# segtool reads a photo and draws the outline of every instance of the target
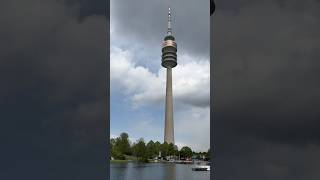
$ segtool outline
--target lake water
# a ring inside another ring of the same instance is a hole
[[[110,163],[110,180],[210,180],[210,171],[192,171],[191,168],[192,165],[184,164],[160,163],[134,163],[131,162],[127,163]]]

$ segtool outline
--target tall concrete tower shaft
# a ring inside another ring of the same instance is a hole
[[[164,41],[162,45],[162,66],[166,68],[167,68],[166,92],[165,116],[165,124],[164,137],[164,141],[168,143],[168,144],[173,143],[174,145],[174,131],[173,110],[173,103],[172,82],[172,68],[174,68],[177,64],[177,44],[176,44],[174,36],[172,35],[171,22],[171,10],[169,6],[168,21],[168,27],[167,34],[164,39]]]

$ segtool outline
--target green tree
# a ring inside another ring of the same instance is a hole
[[[115,143],[115,139],[113,138],[111,138],[109,142],[110,152],[114,149]]]
[[[164,143],[160,145],[161,156],[164,157],[168,156],[168,154],[169,146],[167,142],[164,142]]]
[[[185,146],[181,148],[180,152],[180,156],[184,158],[191,158],[193,154],[191,148],[190,148],[186,146]]]
[[[179,155],[179,150],[177,149],[174,150],[174,155],[178,157]]]
[[[141,137],[134,146],[134,153],[138,159],[140,161],[144,162],[148,162],[148,156],[146,146],[144,141]]]
[[[211,152],[210,153],[210,148],[209,148],[205,155],[207,160],[210,160]]]
[[[133,143],[131,147],[132,155],[136,156],[137,158],[137,143]]]
[[[154,158],[157,154],[155,144],[152,140],[148,142],[146,146],[148,158]]]
[[[119,151],[119,149],[116,144],[117,140],[112,138],[111,140],[110,138],[110,151],[111,157],[112,157],[119,160],[124,160],[126,159],[124,155]]]
[[[109,148],[110,146],[110,156],[115,158],[115,153],[116,155],[115,151],[116,153],[115,146],[115,139],[113,138],[111,138],[110,141],[109,145],[110,144]]]
[[[175,153],[175,147],[173,143],[170,143],[168,146],[168,154],[169,156],[173,156]]]
[[[193,152],[193,156],[197,159],[201,159],[200,158],[199,152]]]
[[[131,154],[131,149],[129,139],[129,137],[127,133],[121,133],[119,138],[118,136],[117,138],[116,138],[114,146],[119,153],[122,154],[131,155],[132,153]]]
[[[158,156],[159,154],[161,143],[158,141],[156,141],[155,144],[155,155]]]

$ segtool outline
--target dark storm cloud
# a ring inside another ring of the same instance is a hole
[[[209,10],[210,2],[207,0],[196,1],[190,0],[169,0],[165,1],[161,0],[155,0],[153,1],[145,0],[127,1],[119,0],[121,1],[111,2],[111,24],[118,28],[115,31],[120,34],[136,40],[137,44],[143,42],[144,45],[152,47],[160,45],[163,37],[167,30],[167,20],[168,6],[172,6],[172,25],[174,35],[176,38],[180,51],[184,48],[184,51],[195,56],[208,57],[209,55]]]
[[[107,36],[108,32],[107,21],[102,9],[108,9],[106,1],[95,1],[91,3],[87,1],[58,1],[52,0],[42,1],[38,0],[26,1],[9,0],[0,2],[0,22],[1,26],[0,33],[0,76],[1,82],[0,101],[2,128],[1,135],[2,143],[1,148],[2,160],[0,179],[19,179],[23,178],[40,179],[96,179],[105,178],[105,155],[106,119],[105,115],[107,68]]]
[[[320,76],[320,54],[318,49],[320,44],[320,15],[319,11],[320,5],[319,1],[258,1],[244,0],[242,1],[216,1],[216,10],[211,21],[214,28],[212,52],[213,56],[212,60],[214,84],[213,101],[214,106],[213,121],[214,125],[213,138],[216,155],[217,179],[319,179],[320,173],[312,166],[319,166],[320,149],[320,135],[319,131],[320,123],[320,85],[318,77]]]

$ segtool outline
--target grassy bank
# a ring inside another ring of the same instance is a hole
[[[110,160],[110,163],[125,163],[130,162],[133,160]]]
[[[134,156],[132,156],[124,155],[126,159],[124,160],[117,159],[111,160],[109,161],[112,163],[123,163],[132,162],[136,162],[151,163],[159,162],[161,161],[156,161],[152,159],[140,159]]]
[[[137,161],[137,158],[133,156],[123,155],[125,156],[125,160],[116,159],[112,160],[109,161],[112,163],[122,163],[133,162]]]

